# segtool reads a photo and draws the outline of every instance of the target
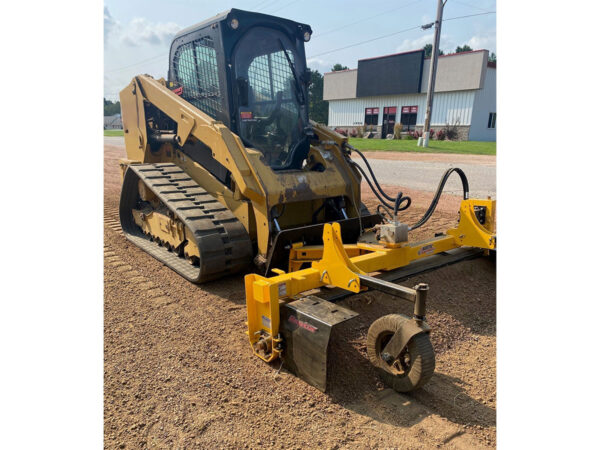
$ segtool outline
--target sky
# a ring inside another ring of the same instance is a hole
[[[321,73],[328,72],[336,62],[352,68],[356,68],[359,59],[418,49],[433,41],[433,29],[423,30],[419,26],[435,21],[437,0],[400,0],[388,3],[388,7],[384,9],[384,3],[369,3],[362,0],[240,0],[236,1],[194,0],[171,0],[167,2],[154,0],[138,0],[118,1],[106,0],[104,4],[104,97],[114,101],[118,100],[118,92],[127,85],[135,75],[146,73],[158,78],[167,76],[169,46],[174,35],[181,29],[202,21],[230,8],[235,8],[275,15],[310,25],[313,31],[312,39],[305,45],[308,67]],[[459,19],[447,20],[457,17],[496,11],[496,0],[447,0],[444,10],[440,47],[446,53],[454,52],[456,46],[467,44],[475,50],[484,48],[496,53],[496,14],[488,14]],[[345,49],[340,48],[368,40],[372,41]]]

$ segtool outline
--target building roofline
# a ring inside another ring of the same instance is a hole
[[[459,55],[475,53],[487,51],[489,52],[489,50],[485,49],[477,49],[479,50],[475,50],[463,52],[453,53],[441,55],[438,56],[438,58],[448,57],[451,56],[455,56]],[[425,59],[431,59],[431,57],[425,57]]]
[[[383,58],[405,54],[413,53],[423,51],[422,49],[418,50],[415,50],[404,52],[386,55],[369,58],[361,59],[357,61],[363,61]],[[478,49],[474,50],[465,52],[453,53],[442,55],[441,54],[438,58],[457,56],[459,55],[475,53],[490,51],[486,49]],[[354,71],[359,70],[356,68],[352,69],[348,69],[337,71],[324,72],[324,76],[325,75],[336,73]],[[496,63],[492,62],[488,62],[487,66],[492,68],[496,68]],[[425,57],[424,60],[430,60],[432,57]]]
[[[414,50],[397,53],[380,56],[373,57],[369,58],[360,59],[357,61],[365,61],[369,60],[385,58],[395,56],[406,54],[414,53],[423,51],[423,49],[416,49],[418,50]]]
[[[354,69],[347,69],[336,71],[325,72],[324,75],[329,74],[345,72],[353,71],[357,71],[358,69],[356,68]]]

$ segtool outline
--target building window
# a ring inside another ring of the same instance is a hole
[[[378,122],[379,108],[366,108],[365,111],[365,119],[364,124],[367,125],[372,125],[377,126]]]
[[[495,128],[496,122],[496,114],[494,111],[493,113],[489,113],[488,124],[487,128]]]
[[[402,125],[402,131],[412,131],[415,129],[417,118],[418,106],[414,105],[412,106],[403,106],[401,109],[401,115],[400,122]]]

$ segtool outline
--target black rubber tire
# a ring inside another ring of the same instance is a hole
[[[410,364],[409,369],[401,373],[393,368],[380,357],[381,351],[391,336],[407,322],[412,320],[405,316],[398,314],[391,314],[382,317],[373,322],[368,331],[367,338],[367,351],[370,361],[378,370],[384,382],[398,392],[406,393],[420,388],[428,382],[435,370],[435,355],[428,333],[416,334],[408,343],[406,348],[410,357]]]

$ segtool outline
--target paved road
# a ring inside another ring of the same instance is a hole
[[[470,197],[475,198],[485,198],[489,195],[496,198],[496,165],[459,163],[453,164],[445,162],[388,160],[376,159],[371,157],[369,161],[378,179],[380,184],[400,186],[412,189],[434,192],[437,188],[440,179],[446,170],[451,166],[460,167],[465,172],[468,178],[470,187]],[[444,192],[458,195],[462,195],[462,186],[458,176],[454,173],[448,181]],[[124,146],[124,137],[112,137],[104,136],[104,144],[119,146]],[[362,160],[356,159],[359,163],[364,167]]]
[[[465,173],[469,181],[470,197],[475,198],[487,198],[487,196],[496,197],[496,165],[470,164],[462,163],[456,164],[426,161],[406,161],[386,160],[370,158],[369,162],[380,184],[400,186],[413,189],[432,192],[436,191],[440,180],[446,170],[451,167],[460,167]],[[444,193],[462,195],[462,184],[457,174],[452,174],[445,186]],[[367,171],[363,161],[355,159],[360,165]]]

